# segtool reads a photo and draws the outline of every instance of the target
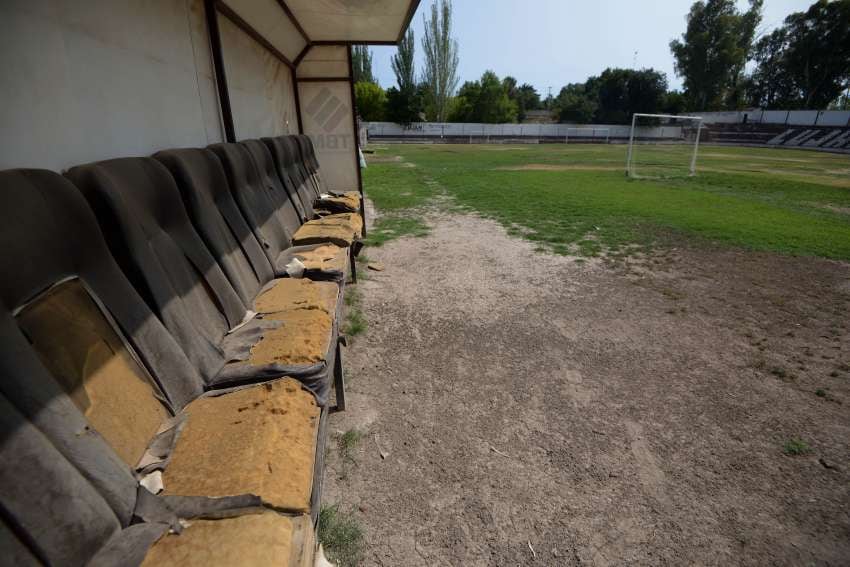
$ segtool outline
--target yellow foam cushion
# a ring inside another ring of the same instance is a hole
[[[284,326],[266,331],[260,341],[251,347],[247,364],[258,366],[277,363],[285,365],[298,364],[312,364],[325,360],[330,347],[333,333],[333,315],[318,309],[300,309],[269,314],[264,318],[284,321]]]
[[[17,317],[18,323],[28,336],[44,364],[67,393],[94,429],[100,433],[125,463],[132,467],[136,465],[161,424],[170,414],[155,396],[150,376],[132,355],[111,324],[79,280],[67,281],[53,287],[22,310]]]
[[[296,309],[319,309],[332,316],[335,314],[339,292],[339,286],[332,282],[315,282],[308,279],[283,278],[278,280],[261,294],[255,301],[254,308],[258,313],[271,313]]]
[[[200,398],[187,406],[188,418],[163,476],[165,494],[218,497],[250,493],[259,496],[264,502],[281,510],[309,512],[320,410],[313,395],[303,389],[295,379],[285,379],[215,397]]]
[[[315,206],[319,208],[324,207],[337,206],[353,212],[359,210],[360,204],[359,193],[353,191],[354,195],[347,193],[345,195],[320,198],[315,201]]]
[[[195,520],[180,534],[166,534],[151,547],[142,563],[143,567],[163,567],[169,565],[178,565],[186,567],[230,567],[236,565],[243,565],[255,567],[305,567],[312,565],[315,543],[312,526],[309,516],[288,517],[268,511],[261,513],[217,520]]]
[[[315,244],[328,242],[344,247],[348,247],[362,235],[362,217],[356,213],[340,213],[309,221],[300,227],[293,237],[293,244],[298,245]]]
[[[348,260],[348,250],[332,244],[326,244],[318,246],[311,250],[295,254],[296,257],[303,262],[307,270],[324,271],[337,271],[345,274]]]

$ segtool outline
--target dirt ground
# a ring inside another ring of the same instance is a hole
[[[364,565],[402,566],[463,565],[849,565],[850,555],[850,266],[836,262],[696,247],[669,249],[654,256],[614,265],[534,252],[532,243],[509,237],[498,224],[475,216],[434,213],[428,238],[403,238],[365,252],[386,267],[359,284],[369,328],[346,352],[349,411],[331,416],[330,431],[360,430],[365,434],[346,466],[335,449],[330,450],[324,500],[354,511],[367,532]],[[787,455],[783,447],[796,438],[809,448],[800,455]]]

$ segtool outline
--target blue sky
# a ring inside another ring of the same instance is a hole
[[[675,76],[668,43],[685,31],[685,17],[693,0],[453,0],[455,36],[459,44],[459,73],[461,81],[478,79],[487,68],[501,76],[512,75],[521,83],[530,82],[544,98],[550,85],[555,96],[562,86],[570,82],[581,82],[609,67],[632,67],[636,59],[637,67],[653,67],[666,73],[671,88],[681,88],[681,80]],[[758,32],[767,32],[779,25],[789,13],[806,9],[814,0],[765,0],[762,23]],[[390,62],[396,48],[375,46],[373,69],[380,84],[385,88],[396,85]],[[430,11],[431,0],[422,0],[411,26],[416,36],[416,75],[422,70],[421,38],[423,33],[423,14]],[[739,8],[746,9],[747,0],[738,0]]]

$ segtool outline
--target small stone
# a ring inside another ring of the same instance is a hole
[[[384,268],[385,269],[383,264],[379,262],[371,262],[367,264],[367,268],[374,271],[384,271]]]

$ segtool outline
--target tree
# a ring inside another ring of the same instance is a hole
[[[761,19],[762,0],[749,0],[750,9],[742,14],[737,10],[735,0],[699,0],[693,4],[687,17],[687,28],[681,39],[671,41],[670,48],[674,57],[677,76],[684,77],[685,94],[691,108],[702,110],[717,110],[736,106],[741,100],[744,67],[751,51],[755,30]]]
[[[517,108],[517,119],[521,121],[525,118],[527,110],[535,110],[539,108],[541,104],[539,95],[532,85],[526,84],[519,86],[517,80],[513,77],[507,75],[502,81],[506,93],[509,99],[515,103]]]
[[[803,108],[824,108],[840,96],[841,92],[850,84],[850,0],[839,0],[832,2],[820,0],[810,6],[807,11],[792,14],[785,19],[785,26],[788,30],[788,42],[787,53],[784,59],[785,67],[800,91]]]
[[[415,78],[414,55],[415,45],[413,29],[409,29],[398,45],[396,54],[392,57],[391,64],[400,91],[408,90],[412,92],[416,89]]]
[[[468,81],[460,88],[449,113],[449,120],[461,122],[496,123],[515,122],[517,117],[517,104],[508,95],[508,88],[512,82],[500,81],[497,75],[492,71],[486,71],[479,81]]]
[[[361,81],[354,84],[357,113],[363,121],[381,121],[384,117],[387,99],[384,90],[375,83],[366,81]]]
[[[385,118],[390,121],[406,126],[420,119],[420,115],[423,109],[422,102],[422,96],[419,94],[414,86],[413,90],[409,89],[402,90],[395,87],[387,88],[386,95],[386,109]]]
[[[831,2],[820,0],[810,6],[807,11],[793,13],[786,18],[782,26],[760,40],[755,46],[754,57],[756,67],[748,79],[748,95],[751,103],[762,107],[801,108],[823,109],[836,102],[844,89],[850,87],[850,0],[838,0]]]
[[[588,92],[586,88],[586,84],[578,83],[569,84],[562,88],[558,95],[552,102],[552,109],[556,111],[560,122],[565,123],[588,123],[592,122],[598,106],[597,95],[595,92]]]
[[[665,114],[677,115],[687,111],[686,99],[683,93],[675,90],[665,93],[660,111]]]
[[[425,56],[425,67],[422,80],[428,85],[428,102],[427,107],[432,119],[443,122],[448,114],[449,102],[458,84],[457,69],[459,60],[457,41],[451,36],[452,28],[452,9],[450,0],[439,0],[435,0],[431,7],[431,16],[429,20],[423,16],[425,30],[422,45]]]
[[[369,48],[363,45],[354,45],[352,52],[352,64],[353,78],[355,83],[366,82],[378,84],[374,78],[372,70],[372,54]]]

